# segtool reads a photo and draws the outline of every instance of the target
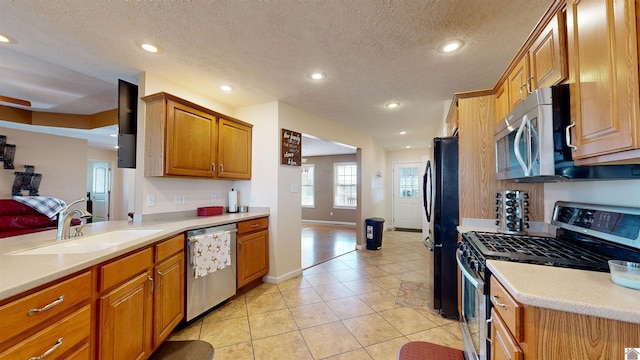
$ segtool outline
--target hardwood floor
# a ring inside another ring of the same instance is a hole
[[[356,244],[356,229],[355,225],[344,225],[326,224],[307,222],[303,221],[301,234],[302,250],[302,268],[305,269],[328,260],[355,250]]]

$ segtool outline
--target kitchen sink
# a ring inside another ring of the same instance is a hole
[[[136,229],[134,230],[118,230],[75,238],[61,242],[57,242],[54,244],[26,250],[21,250],[9,254],[11,255],[40,255],[63,254],[79,254],[95,252],[103,250],[148,236],[158,232],[163,231],[163,229]]]

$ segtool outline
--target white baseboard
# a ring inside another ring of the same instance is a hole
[[[302,269],[298,269],[277,277],[267,275],[263,277],[264,282],[268,283],[277,284],[296,277],[302,275],[303,271]]]
[[[303,219],[302,222],[305,223],[314,223],[323,224],[342,225],[349,225],[354,226],[357,224],[353,222],[342,222],[334,221],[314,220],[307,220]]]

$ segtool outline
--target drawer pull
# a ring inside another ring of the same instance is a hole
[[[62,344],[63,343],[63,339],[62,337],[57,340],[57,342],[51,348],[46,351],[41,355],[36,357],[30,357],[30,359],[28,360],[39,360],[43,359],[59,348]]]
[[[490,324],[492,324],[492,317],[490,317],[490,318],[486,320],[486,325],[485,329],[488,329]],[[489,333],[487,333],[486,337],[486,341],[490,343],[491,344],[493,344],[493,339],[491,338]]]
[[[504,309],[507,309],[507,305],[499,302],[498,297],[497,295],[492,295],[491,300],[492,298],[492,302],[494,302],[496,306],[498,306]]]
[[[251,228],[256,228],[260,226],[260,224],[258,223],[254,224],[251,224]]]
[[[32,316],[36,314],[37,313],[45,311],[50,309],[58,305],[64,301],[64,294],[57,299],[49,304],[48,304],[41,308],[35,308],[28,311],[27,314],[28,316]]]

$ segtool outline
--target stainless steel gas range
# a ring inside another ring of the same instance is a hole
[[[461,276],[461,325],[467,358],[472,359],[490,359],[490,349],[487,338],[491,308],[489,282],[490,272],[486,267],[486,260],[498,260],[605,272],[609,271],[607,260],[613,259],[640,262],[640,208],[636,208],[565,202],[556,202],[551,224],[557,227],[555,236],[536,235],[473,231],[463,233],[457,252],[457,260]]]

